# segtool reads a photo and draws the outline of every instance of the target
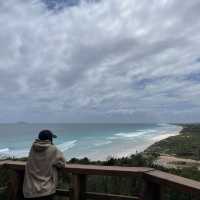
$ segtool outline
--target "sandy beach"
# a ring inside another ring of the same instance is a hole
[[[117,154],[118,155],[114,155],[112,156],[117,158],[129,156],[136,153],[136,152],[139,153],[143,152],[146,149],[155,143],[168,138],[174,136],[179,135],[182,129],[183,129],[182,127],[178,127],[177,130],[169,133],[164,133],[164,134],[152,137],[151,140],[147,141],[149,142],[142,145],[133,148],[128,151],[127,150],[123,152],[122,150],[122,152]]]
[[[177,168],[193,167],[198,167],[199,171],[200,169],[200,161],[195,160],[191,159],[187,159],[175,157],[176,156],[166,155],[162,155],[153,163],[156,165],[162,166],[168,168],[174,168],[179,169]]]
[[[79,158],[87,157],[91,160],[106,160],[110,157],[119,158],[129,156],[136,153],[142,152],[155,143],[172,136],[178,135],[182,127],[170,124],[48,124],[49,128],[53,130],[58,137],[55,141],[56,146],[63,152],[67,160],[68,160],[74,157]],[[20,125],[0,126],[1,138],[0,158],[12,157],[19,158],[25,157],[27,156],[31,145],[35,138],[35,130],[40,130],[43,126],[47,126],[46,124],[32,124]],[[15,132],[15,135],[12,135],[13,140],[7,140],[6,132],[11,133]],[[16,140],[19,136],[23,140]]]

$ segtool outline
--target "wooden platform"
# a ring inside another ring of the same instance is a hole
[[[137,200],[141,199],[146,200],[162,200],[162,188],[168,186],[176,189],[182,191],[189,192],[195,195],[200,195],[200,182],[178,176],[163,172],[152,168],[142,167],[131,167],[109,166],[86,165],[74,164],[67,164],[63,172],[72,174],[71,186],[70,190],[57,190],[57,195],[68,196],[70,200],[100,199],[102,200],[106,199],[111,200]],[[87,192],[86,187],[87,175],[93,175],[116,176],[139,176],[143,179],[145,187],[143,193],[139,196],[130,196],[110,194]],[[10,194],[9,200],[19,200],[22,195],[22,185],[25,166],[26,162],[6,160],[0,162],[0,168],[4,168],[14,170],[16,173],[16,177],[12,177],[8,190]]]

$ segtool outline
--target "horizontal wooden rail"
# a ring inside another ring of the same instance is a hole
[[[139,200],[139,197],[132,197],[124,195],[120,195],[108,194],[101,193],[87,192],[86,195],[86,200],[87,198],[90,199],[107,200]]]
[[[114,199],[133,200],[139,199],[138,197],[131,197],[122,195],[108,194],[88,192],[86,190],[86,179],[87,175],[92,175],[125,176],[140,176],[143,178],[145,185],[143,195],[140,199],[149,200],[161,200],[162,192],[162,187],[167,186],[187,192],[194,194],[200,194],[200,182],[178,176],[150,168],[144,167],[131,167],[109,166],[86,165],[72,164],[67,164],[64,170],[67,174],[68,173],[72,174],[72,190],[68,191],[66,190],[62,190],[58,189],[56,194],[61,195],[68,196],[73,200],[96,199],[102,199],[102,200],[106,199],[110,200]],[[18,175],[18,179],[24,172],[25,166],[25,162],[8,160],[0,162],[0,167],[5,167],[16,171]]]
[[[86,200],[87,198],[90,199],[98,199],[103,200],[107,199],[108,200],[139,200],[139,197],[132,197],[124,195],[120,195],[108,194],[101,193],[91,192],[85,192],[85,195],[84,193]],[[68,190],[61,189],[57,189],[56,192],[57,195],[60,196],[64,196],[69,197],[70,195],[70,191]]]
[[[174,188],[189,192],[196,192],[200,193],[200,182],[186,178],[171,174],[157,170],[153,170],[155,171],[145,172],[144,175],[144,179],[149,181],[153,183],[155,183],[161,185],[167,185],[173,188]]]
[[[112,166],[106,166],[88,165],[71,164],[67,164],[69,165],[66,165],[65,171],[69,173],[81,174],[90,175],[109,175],[114,176],[127,175],[137,175],[141,174],[145,172],[148,172],[153,170],[152,168],[142,167],[130,167]]]
[[[67,173],[81,174],[90,175],[114,175],[112,176],[121,175],[137,175],[154,170],[155,169],[144,167],[130,167],[112,166],[108,166],[90,165],[70,164],[66,164],[66,166],[64,170]],[[25,168],[25,162],[21,161],[12,161],[8,160],[10,161],[4,161],[1,163],[0,161],[0,165],[3,165],[15,170],[24,170]]]
[[[70,191],[68,190],[61,189],[57,189],[56,192],[57,195],[61,196],[65,196],[69,197],[70,195]]]

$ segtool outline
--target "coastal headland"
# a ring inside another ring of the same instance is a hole
[[[150,155],[155,155],[158,157],[154,163],[154,164],[169,168],[178,168],[193,167],[197,167],[199,170],[200,162],[200,124],[180,124],[183,128],[180,132],[180,134],[166,138],[155,143],[149,147],[144,151],[145,154]]]

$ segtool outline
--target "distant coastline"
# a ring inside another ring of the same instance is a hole
[[[154,167],[163,167],[163,169],[171,168],[178,169],[194,167],[198,170],[200,170],[200,124],[178,124],[175,126],[179,127],[176,131],[170,132],[153,137],[149,144],[141,145],[141,151],[134,152],[135,149],[131,151],[123,153],[117,156],[108,156],[107,159],[92,159],[86,156],[80,157],[75,157],[70,159],[69,162],[85,163],[98,164],[105,164],[109,163],[114,160],[123,164],[123,160],[126,159],[130,160],[137,158],[137,156],[141,155],[144,162],[149,162],[150,159]],[[16,158],[17,159],[22,160],[26,160],[26,157]],[[11,156],[10,159],[16,159]]]
[[[177,130],[175,131],[170,132],[170,131],[163,134],[161,134],[157,136],[152,137],[150,141],[149,139],[149,142],[142,145],[140,145],[140,147],[136,149],[136,150],[135,152],[135,148],[134,148],[128,152],[124,152],[123,154],[123,152],[116,156],[112,156],[118,158],[119,158],[119,159],[123,157],[128,157],[132,155],[132,154],[139,153],[143,153],[149,150],[152,146],[157,145],[157,143],[158,143],[167,139],[171,137],[177,136],[180,135],[183,129],[183,126],[179,125],[174,125],[177,126]]]
[[[145,150],[145,153],[150,153],[167,154],[184,158],[197,159],[199,155],[200,157],[200,124],[181,124],[177,125],[182,127],[182,128],[179,133],[180,134],[174,135],[156,142]]]
[[[45,127],[47,127],[52,130],[58,135],[58,139],[55,140],[55,143],[60,150],[64,153],[67,160],[68,160],[74,157],[80,159],[86,157],[93,161],[98,160],[104,161],[110,158],[110,157],[117,158],[127,157],[144,151],[150,146],[159,141],[172,136],[178,135],[182,127],[174,124],[47,124],[25,124],[21,122],[17,124],[0,126],[1,139],[0,157],[3,158],[9,157],[20,158],[27,157],[31,145],[37,135],[38,131]],[[21,140],[16,142],[17,137],[21,137]]]
[[[147,155],[157,155],[158,157],[154,164],[169,168],[179,168],[192,167],[196,167],[200,170],[200,124],[180,124],[182,127],[182,131],[181,129],[180,134],[161,140],[155,143],[146,149],[144,152]]]

